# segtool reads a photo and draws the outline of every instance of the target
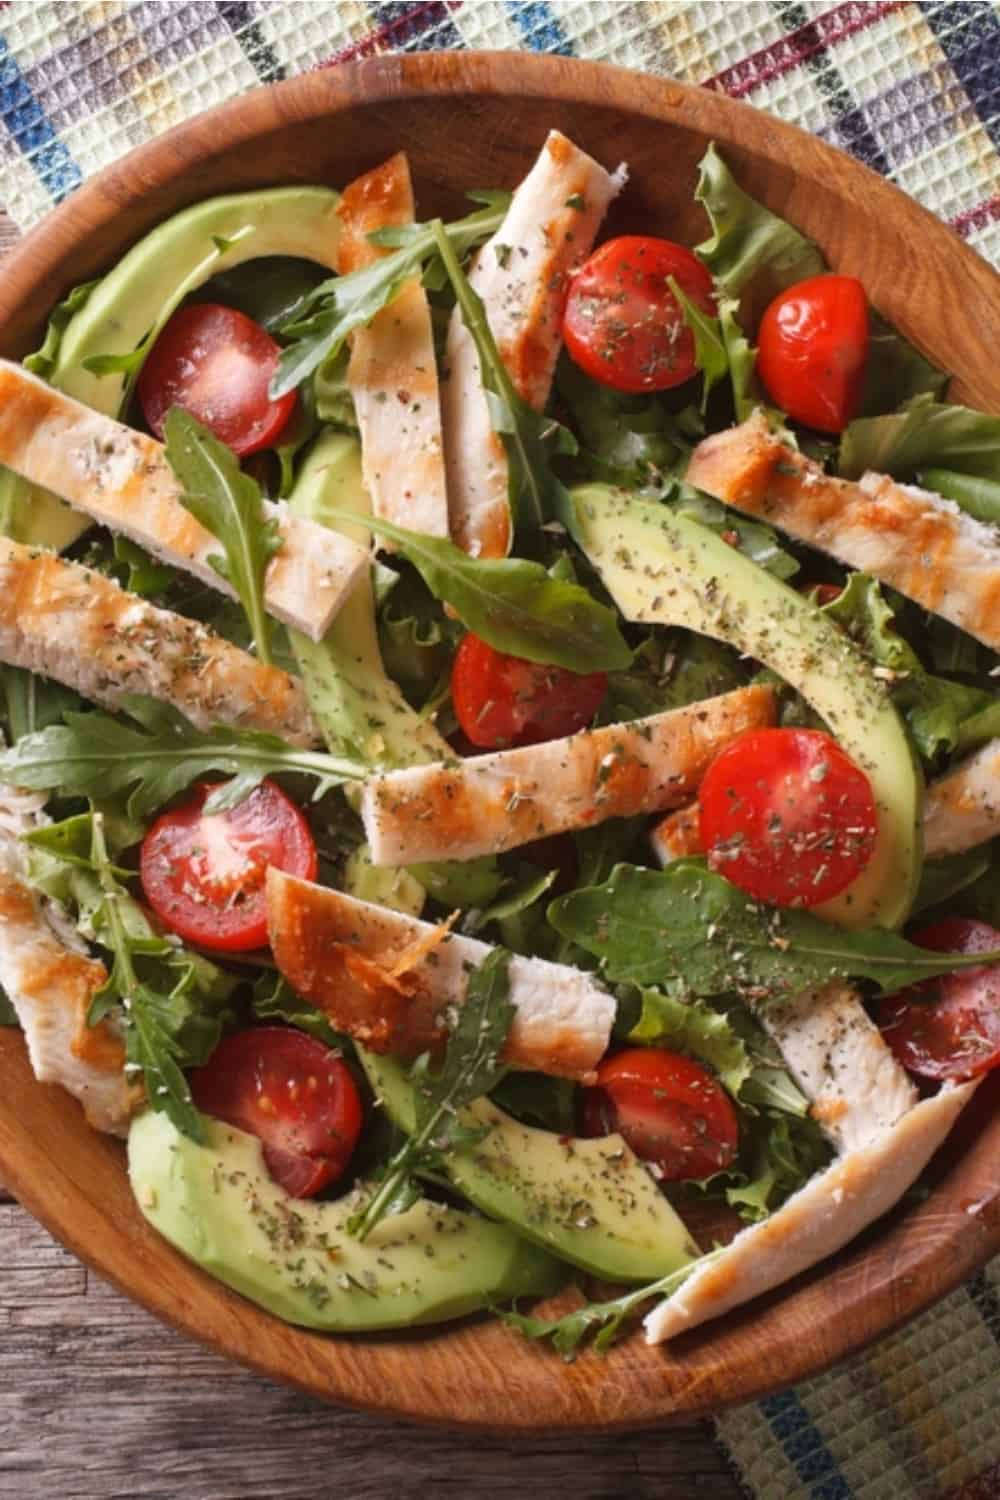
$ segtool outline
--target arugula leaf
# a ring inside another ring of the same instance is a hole
[[[50,315],[43,343],[39,349],[26,357],[22,363],[26,369],[44,380],[48,380],[57,363],[64,332],[74,316],[85,304],[99,283],[100,278],[75,286],[56,306]]]
[[[890,695],[905,719],[922,758],[932,762],[944,751],[952,751],[960,746],[963,725],[985,708],[989,712],[990,694],[978,688],[927,673],[915,651],[894,628],[895,611],[883,597],[879,583],[864,573],[853,573],[838,598],[822,608],[822,612],[840,624],[874,664],[888,674]]]
[[[509,953],[498,947],[470,974],[465,1002],[455,1008],[442,1066],[417,1089],[417,1115],[415,1131],[387,1165],[382,1181],[365,1206],[348,1223],[349,1232],[363,1240],[387,1211],[403,1182],[422,1167],[431,1165],[452,1146],[465,1142],[456,1118],[457,1110],[488,1093],[506,1071],[500,1057],[515,1011],[509,1000]]]
[[[937,402],[926,392],[911,399],[898,413],[870,418],[860,418],[849,424],[841,437],[837,472],[848,478],[857,478],[866,470],[887,473],[906,481],[923,469],[944,469],[1000,483],[1000,418],[962,406]]]
[[[322,1012],[299,997],[282,975],[265,970],[253,987],[251,1002],[254,1015],[258,1021],[287,1023],[306,1032],[332,1048],[342,1047],[343,1041]]]
[[[195,781],[215,771],[232,778],[205,803],[209,811],[219,811],[237,804],[267,775],[283,771],[304,773],[317,779],[316,795],[341,782],[365,779],[365,765],[323,753],[293,748],[275,734],[218,726],[202,732],[173,707],[139,695],[126,695],[121,709],[132,717],[131,724],[98,712],[66,714],[66,723],[28,735],[0,756],[0,780],[35,789],[61,789],[65,795],[116,797],[129,793],[127,806],[130,817],[145,818]]]
[[[939,370],[874,310],[869,309],[869,351],[859,415],[864,418],[894,411],[915,396],[928,393],[935,397],[941,397],[949,381],[948,374]]]
[[[420,273],[437,253],[438,243],[432,226],[418,225],[395,252],[347,275],[325,279],[298,307],[293,321],[283,325],[281,332],[291,340],[282,353],[270,387],[271,400],[277,399],[293,390],[321,364],[338,353],[352,329],[367,324],[384,307],[390,303],[410,277]],[[447,240],[461,256],[491,236],[502,222],[509,198],[502,203],[494,201],[446,227]]]
[[[5,992],[0,988],[0,1026],[7,1027],[19,1027],[19,1020],[12,1004]]]
[[[196,295],[199,302],[221,302],[242,312],[273,334],[298,315],[306,300],[327,277],[327,273],[313,261],[291,256],[268,256],[254,258],[219,273],[199,289]]]
[[[723,1252],[720,1248],[657,1280],[609,1300],[587,1303],[559,1319],[551,1320],[528,1316],[495,1305],[491,1311],[506,1325],[532,1340],[550,1339],[555,1350],[567,1361],[571,1361],[582,1342],[596,1331],[592,1347],[596,1353],[604,1353],[611,1347],[619,1335],[625,1320],[651,1298],[671,1296],[695,1270],[707,1267]]]
[[[701,411],[704,416],[712,388],[729,373],[728,354],[719,319],[703,312],[686,294],[672,275],[666,281],[680,308],[687,326],[693,334],[696,365],[703,375]]]
[[[705,208],[713,229],[709,238],[694,248],[727,296],[738,297],[751,288],[755,303],[762,308],[779,292],[798,281],[826,270],[825,260],[815,244],[740,188],[713,142],[700,163],[695,199]]]
[[[374,517],[365,520],[375,533],[387,537],[416,568],[435,597],[452,606],[467,628],[498,650],[536,662],[557,664],[578,672],[621,669],[629,664],[633,655],[619,631],[615,612],[598,602],[580,585],[554,579],[540,563],[517,558],[474,559],[449,541],[424,535]],[[347,512],[330,511],[330,519],[343,524],[353,519]]]
[[[545,895],[558,878],[559,870],[540,871],[535,869],[526,874],[524,879],[514,884],[514,889],[498,896],[493,902],[484,908],[471,907],[462,923],[462,931],[471,934],[478,932],[493,922],[503,922],[522,915]]]
[[[199,1142],[204,1140],[203,1125],[182,1068],[205,1062],[219,1040],[225,1016],[217,1006],[236,982],[207,963],[154,933],[142,912],[118,880],[108,854],[101,815],[93,815],[91,861],[102,896],[93,917],[95,939],[113,955],[108,982],[93,1000],[88,1021],[93,1025],[119,1001],[124,1009],[127,1068],[142,1070],[150,1107],[166,1113],[178,1130]],[[217,977],[214,987],[215,1011],[207,1013],[197,991],[203,987],[206,967]]]
[[[733,994],[759,1001],[796,992],[837,977],[868,978],[888,992],[964,967],[1000,962],[1000,951],[979,955],[940,955],[915,946],[888,929],[844,930],[804,911],[772,909],[757,903],[722,877],[682,859],[661,872],[628,865],[618,865],[605,885],[576,891],[551,903],[547,916],[557,931],[599,958],[610,980],[644,985],[677,983],[685,993],[703,996]]]
[[[118,567],[112,570],[117,573],[122,586],[132,593],[145,597],[162,595],[169,589],[176,577],[176,571],[168,565],[158,562],[139,546],[124,536],[116,534],[113,539],[113,558]]]
[[[939,905],[975,883],[992,868],[989,846],[980,846],[969,850],[924,862],[920,884],[910,914],[915,916]]]
[[[557,483],[548,466],[550,452],[575,453],[577,444],[568,431],[551,418],[536,412],[518,393],[497,348],[482,301],[467,280],[441,221],[436,219],[432,226],[441,260],[453,288],[461,315],[478,354],[481,381],[486,395],[492,427],[504,444],[508,461],[508,495],[513,525],[517,525],[525,501],[529,503],[532,528],[537,529],[556,512],[553,496]]]
[[[180,499],[185,508],[223,544],[224,555],[211,555],[208,560],[216,572],[233,586],[246,612],[259,661],[269,665],[272,659],[264,597],[264,576],[269,561],[283,545],[276,518],[266,519],[259,484],[241,470],[234,453],[188,412],[176,406],[169,411],[165,423],[166,457],[183,490]]]
[[[577,1133],[576,1107],[576,1085],[570,1080],[533,1072],[509,1071],[491,1091],[490,1098],[499,1108],[521,1121],[558,1134],[572,1136]]]

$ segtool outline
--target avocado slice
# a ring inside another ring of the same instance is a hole
[[[104,415],[119,416],[127,392],[127,376],[120,372],[98,375],[84,368],[83,361],[89,357],[131,354],[150,330],[159,330],[184,298],[217,274],[252,259],[279,255],[308,259],[332,269],[339,236],[338,193],[325,187],[297,186],[215,197],[181,211],[146,235],[107,273],[65,328],[49,384]],[[4,471],[0,488],[0,512],[8,517],[7,533],[21,542],[60,550],[70,545],[93,523],[57,497]]]
[[[852,641],[805,598],[751,561],[706,527],[665,507],[600,483],[574,488],[564,519],[627,621],[686,627],[730,644],[775,671],[812,705],[844,749],[869,776],[880,816],[876,846],[868,865],[842,895],[813,909],[817,915],[847,927],[898,926],[907,918],[919,881],[922,859],[920,832],[922,777],[900,719],[886,691]]]
[[[462,1125],[488,1131],[477,1145],[449,1151],[443,1162],[449,1182],[482,1212],[511,1224],[517,1232],[569,1262],[600,1277],[620,1282],[653,1280],[681,1267],[701,1254],[685,1225],[619,1134],[595,1139],[570,1138],[521,1124],[485,1098],[458,1111]],[[400,1063],[357,1049],[371,1085],[395,1125],[411,1134],[415,1127],[416,1095]]]
[[[504,1227],[463,1211],[421,1200],[402,1212],[382,1220],[362,1244],[346,1232],[346,1221],[357,1204],[356,1195],[325,1203],[291,1198],[267,1174],[258,1138],[208,1118],[204,1146],[180,1134],[163,1113],[147,1111],[132,1123],[128,1143],[130,1181],[142,1214],[169,1242],[219,1280],[289,1323],[332,1332],[375,1331],[454,1319],[500,1300],[550,1294],[565,1281],[564,1269],[548,1255]]]

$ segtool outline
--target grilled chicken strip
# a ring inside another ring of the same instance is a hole
[[[13,363],[0,360],[0,462],[33,483],[42,486],[116,532],[121,532],[156,557],[234,598],[233,588],[214,569],[208,559],[219,552],[220,542],[181,505],[181,490],[159,442],[75,401]],[[269,562],[265,578],[265,605],[276,618],[319,641],[367,564],[367,553],[339,533],[290,515],[284,505],[266,505],[267,514],[277,518],[284,545]]]
[[[646,1342],[657,1345],[780,1285],[837,1251],[892,1207],[917,1178],[946,1137],[980,1080],[956,1086],[946,1084],[937,1095],[918,1103],[898,1123],[864,1147],[850,1151],[814,1177],[769,1218],[740,1232],[720,1256],[693,1274],[676,1293],[659,1304],[645,1319]]]
[[[641,720],[589,730],[539,745],[373,775],[365,784],[360,808],[374,864],[393,865],[443,859],[465,859],[506,850],[555,833],[588,826],[615,817],[651,812],[687,801],[714,755],[745,730],[774,722],[775,700],[770,687],[753,686]]]
[[[155,607],[101,574],[74,562],[0,538],[0,660],[56,680],[99,704],[115,709],[127,694],[145,694],[172,704],[203,730],[219,722],[276,733],[295,745],[312,745],[319,739],[300,684],[280,669],[262,664],[198,623]]]
[[[994,739],[931,785],[927,791],[924,819],[925,854],[931,858],[964,851],[988,840],[1000,833],[1000,739]]]
[[[442,1017],[447,1006],[463,1001],[470,971],[492,951],[487,944],[286,874],[271,866],[267,879],[268,925],[275,962],[295,990],[329,1016],[333,1025],[373,1050],[412,1058],[439,1047],[444,1037]],[[615,1000],[587,974],[567,966],[515,955],[510,959],[510,1001],[516,1010],[504,1054],[512,1066],[587,1081],[609,1044]]]
[[[415,275],[370,323],[352,333],[348,380],[360,429],[364,478],[376,516],[432,536],[448,537],[449,525],[437,373],[430,309],[420,278]],[[402,151],[346,187],[336,210],[341,224],[336,266],[340,275],[362,269],[392,251],[375,246],[366,238],[371,232],[414,222],[414,199],[407,157]]]
[[[688,483],[750,515],[761,518],[857,570],[864,571],[971,634],[995,650],[1000,650],[1000,544],[995,530],[975,520],[949,500],[882,475],[867,473],[856,483],[828,476],[820,466],[770,432],[763,413],[758,411],[742,425],[704,439],[693,452],[686,475]]]
[[[551,131],[534,166],[515,192],[508,213],[496,234],[479,252],[468,280],[481,299],[501,357],[520,396],[538,412],[546,405],[561,344],[561,314],[569,274],[587,257],[608,206],[624,184],[624,173],[610,174],[558,131]],[[452,539],[470,555],[491,558],[506,556],[511,546],[507,453],[492,424],[475,347],[457,307],[450,320],[445,354],[446,376],[442,384],[442,412]]]
[[[88,1028],[87,1017],[91,1001],[109,977],[103,964],[88,957],[83,945],[66,922],[57,922],[53,903],[43,902],[24,879],[25,857],[20,835],[48,821],[43,812],[44,796],[0,784],[0,984],[13,1006],[25,1038],[32,1069],[40,1082],[59,1084],[80,1101],[89,1125],[101,1131],[125,1134],[130,1116],[143,1094],[126,1080],[124,1047],[110,1017]]]

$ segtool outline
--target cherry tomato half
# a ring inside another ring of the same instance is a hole
[[[822,432],[840,433],[853,418],[860,404],[868,358],[869,338],[868,305],[863,286],[856,278],[828,273],[802,281],[779,294],[766,309],[759,328],[757,370],[766,389],[779,406],[795,420]]]
[[[470,633],[460,643],[452,668],[451,693],[458,722],[467,739],[476,747],[489,749],[534,744],[573,734],[589,725],[608,690],[606,673],[577,674],[559,666],[538,664],[500,652]]]
[[[770,728],[747,731],[723,750],[708,767],[699,792],[700,830],[710,867],[759,900],[778,905],[810,908],[831,898],[849,886],[871,858],[877,831],[877,812],[869,779],[826,732],[808,729]]]
[[[887,1042],[904,1068],[927,1079],[967,1079],[1000,1066],[1000,968],[986,967],[961,970],[908,988],[879,1002],[877,1021]],[[919,946],[939,952],[974,953],[1000,949],[1000,931],[985,923],[953,917],[923,929],[912,938]]]
[[[267,390],[278,363],[280,348],[267,332],[244,313],[222,305],[205,303],[185,306],[176,311],[161,332],[143,366],[136,385],[139,398],[149,428],[162,440],[166,415],[175,404],[189,412],[240,457],[272,446],[291,416],[295,401],[294,391],[273,402]]]
[[[672,242],[647,236],[621,236],[600,246],[576,273],[570,284],[563,320],[563,335],[570,358],[595,380],[624,392],[649,392],[670,389],[692,378],[697,369],[694,337],[667,280],[672,276],[687,298],[710,317],[717,313],[711,274],[690,250]]]
[[[207,783],[198,784],[187,801],[161,815],[147,832],[140,853],[140,880],[148,903],[162,922],[185,940],[217,951],[246,951],[267,944],[265,875],[269,865],[305,879],[314,879],[317,871],[317,849],[303,814],[275,783],[265,779],[237,806],[221,813],[205,814],[204,805],[214,787]]]
[[[358,1141],[362,1124],[362,1104],[355,1080],[341,1056],[310,1035],[283,1027],[263,1027],[234,1033],[221,1041],[207,1064],[190,1072],[192,1097],[199,1110],[260,1138],[265,1162],[274,1180],[293,1197],[311,1197],[343,1175]]]
[[[632,1048],[606,1059],[599,1065],[596,1085],[584,1091],[582,1110],[582,1134],[591,1138],[619,1131],[636,1155],[659,1166],[665,1180],[700,1179],[731,1165],[737,1154],[739,1129],[735,1108],[724,1089],[704,1067],[683,1055],[659,1048]]]

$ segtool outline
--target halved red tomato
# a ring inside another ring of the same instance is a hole
[[[318,865],[315,843],[303,813],[274,782],[264,779],[241,803],[227,811],[208,815],[203,808],[214,787],[210,782],[197,785],[186,802],[162,814],[147,832],[140,852],[140,879],[147,901],[164,925],[188,942],[219,951],[244,951],[267,945],[265,876],[268,865],[312,881]]]
[[[848,887],[872,857],[878,826],[877,810],[869,779],[827,733],[811,729],[770,728],[748,731],[730,744],[710,763],[699,792],[701,838],[711,868],[757,899],[780,906],[811,907],[828,900]]]
[[[572,734],[590,724],[607,691],[606,673],[578,674],[561,667],[535,663],[500,652],[470,633],[463,637],[453,663],[451,681],[452,700],[461,729],[474,746],[491,749],[534,744]]]
[[[964,970],[916,985],[878,1002],[877,1019],[884,1038],[907,1071],[929,1079],[968,1079],[1000,1066],[1000,967],[983,967]],[[987,923],[953,917],[924,928],[912,937],[915,944],[936,951],[968,954],[1000,949],[1000,932]]]
[[[180,405],[241,457],[273,445],[291,416],[296,401],[294,391],[274,401],[267,391],[280,357],[280,348],[263,328],[242,312],[219,304],[206,303],[183,306],[169,319],[144,363],[137,382],[138,397],[150,429],[162,440],[166,417],[171,407]]]
[[[222,1040],[207,1064],[190,1072],[191,1094],[199,1110],[260,1138],[265,1162],[273,1178],[293,1197],[311,1197],[343,1176],[356,1146],[364,1119],[360,1095],[350,1070],[340,1054],[306,1033],[282,1027],[262,1027],[234,1033]]]
[[[595,1086],[584,1090],[581,1133],[590,1138],[618,1131],[639,1158],[656,1164],[665,1180],[701,1179],[732,1164],[738,1150],[739,1127],[736,1112],[726,1091],[707,1069],[686,1056],[660,1048],[628,1048],[600,1063]]]

